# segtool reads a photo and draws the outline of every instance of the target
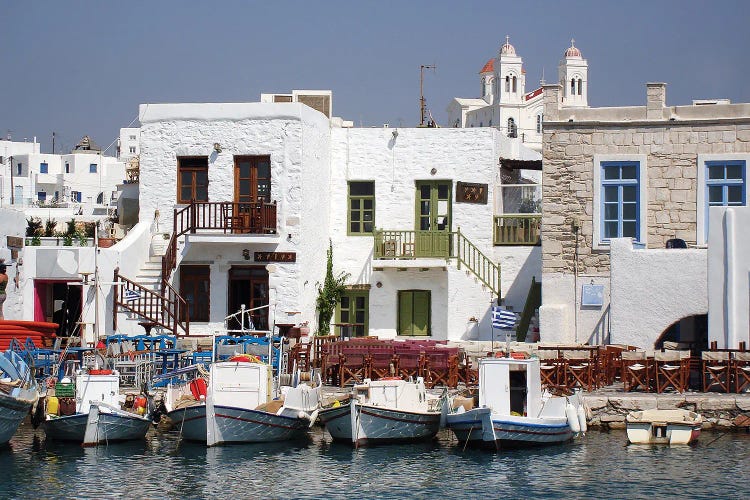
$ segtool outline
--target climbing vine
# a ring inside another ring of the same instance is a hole
[[[326,273],[323,285],[317,284],[318,294],[316,302],[316,309],[318,317],[318,326],[317,335],[327,335],[330,331],[330,323],[336,307],[346,288],[345,283],[350,277],[349,273],[341,272],[335,277],[333,271],[333,253],[332,244],[329,239],[329,247],[327,251],[327,262]]]

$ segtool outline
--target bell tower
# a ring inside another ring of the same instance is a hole
[[[588,107],[587,94],[588,74],[588,66],[587,61],[583,58],[580,50],[574,45],[575,41],[571,39],[571,46],[567,48],[564,54],[564,59],[560,61],[558,68],[559,80],[563,88],[562,99],[562,105],[565,107]]]
[[[515,48],[509,42],[509,36],[506,36],[506,42],[502,45],[494,64],[495,90],[496,102],[503,104],[509,103],[516,104],[522,103],[525,90],[525,76],[523,72],[523,65],[522,58],[516,55]]]

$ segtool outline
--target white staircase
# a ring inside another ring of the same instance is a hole
[[[136,281],[141,285],[155,292],[160,293],[161,289],[161,281],[162,263],[161,256],[150,256],[148,260],[143,264],[136,275]]]

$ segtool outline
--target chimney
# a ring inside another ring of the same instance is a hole
[[[658,120],[663,119],[664,115],[663,110],[666,106],[666,83],[646,83],[647,91],[647,120]]]
[[[544,117],[545,121],[559,121],[559,113],[561,102],[562,85],[558,84],[547,84],[542,85],[543,91]]]

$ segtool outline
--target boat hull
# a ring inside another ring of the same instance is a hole
[[[284,416],[262,411],[215,405],[214,409],[215,413],[216,438],[213,444],[232,443],[257,443],[281,441],[304,438],[310,425],[310,419]]]
[[[173,428],[179,432],[181,437],[189,441],[206,442],[207,435],[206,432],[206,409],[205,405],[196,405],[177,409],[166,413],[172,422]]]
[[[516,417],[493,415],[484,409],[476,409],[462,413],[448,415],[446,424],[460,442],[465,444],[493,447],[512,447],[541,446],[565,443],[573,439],[574,433],[565,418],[538,418]]]
[[[143,418],[136,415],[131,416],[114,413],[107,413],[103,412],[99,413],[96,431],[96,442],[91,444],[105,443],[140,439],[144,439],[151,423],[149,419]],[[45,422],[45,434],[50,439],[66,441],[84,442],[89,414],[74,414],[74,415],[51,418]]]
[[[34,402],[16,398],[4,394],[0,394],[0,445],[7,443],[13,436],[21,423],[28,413]]]
[[[319,415],[330,435],[337,441],[345,441],[357,446],[425,441],[434,438],[440,428],[441,412],[413,412],[355,403],[350,405],[332,409],[323,410]]]
[[[626,429],[629,442],[633,444],[657,444],[686,445],[691,443],[699,438],[701,431],[701,424],[686,424],[672,423],[660,428],[659,427],[647,422],[637,423],[628,423]]]

